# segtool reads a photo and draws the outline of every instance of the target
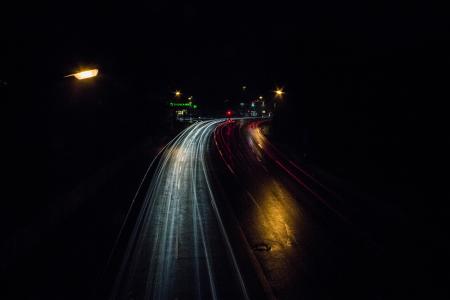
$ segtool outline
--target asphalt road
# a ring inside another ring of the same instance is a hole
[[[164,150],[146,194],[129,239],[110,299],[259,299],[265,297],[269,299],[384,299],[390,293],[383,278],[384,266],[377,246],[345,213],[340,196],[278,150],[270,143],[261,130],[259,120],[214,120],[197,122],[186,129]]]
[[[132,234],[110,299],[248,299],[247,290],[225,229],[208,179],[209,172],[206,160],[213,131],[223,120],[198,122],[184,130],[164,151],[152,180]]]
[[[216,174],[225,194],[224,198],[230,201],[248,245],[251,247],[264,279],[272,292],[271,296],[281,299],[377,299],[389,297],[389,289],[385,280],[386,272],[379,246],[346,214],[345,201],[340,195],[323,184],[306,170],[283,154],[267,139],[259,125],[262,121],[242,120],[234,120],[221,124],[214,133],[214,140],[219,158],[216,165],[221,161],[225,171]]]

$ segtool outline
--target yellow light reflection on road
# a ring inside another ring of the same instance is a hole
[[[288,286],[298,284],[291,279],[296,278],[295,273],[301,265],[304,255],[301,246],[306,234],[306,221],[303,212],[299,206],[297,201],[289,191],[280,183],[273,179],[269,179],[260,183],[258,191],[253,193],[253,197],[249,194],[254,204],[247,216],[250,222],[246,229],[249,239],[251,245],[257,258],[260,262],[266,276],[270,283],[278,289],[283,290]]]
[[[265,137],[261,132],[259,128],[255,128],[257,129],[251,129],[252,138],[255,140],[257,145],[262,149],[264,148],[265,142]]]
[[[258,127],[249,127],[248,129],[249,133],[247,138],[247,142],[249,143],[250,148],[256,155],[259,161],[261,161],[262,157],[262,152],[264,149],[266,142],[265,136],[263,135]],[[257,147],[254,146],[256,145]]]
[[[269,244],[271,251],[282,251],[297,244],[297,239],[299,235],[303,220],[301,212],[296,201],[288,191],[280,184],[273,179],[261,185],[258,193],[251,197],[255,205],[251,216],[252,222],[258,232],[256,236],[263,237],[261,242]]]

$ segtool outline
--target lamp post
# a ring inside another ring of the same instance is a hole
[[[285,94],[284,90],[282,89],[284,88],[277,87],[274,92],[274,96],[275,100],[277,99],[281,101],[283,98]],[[278,101],[274,101],[274,109],[276,108],[277,102]]]
[[[285,93],[283,89],[284,88],[278,88],[273,92],[275,93],[275,97],[279,99],[282,99]]]

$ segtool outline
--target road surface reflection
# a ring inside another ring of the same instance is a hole
[[[152,180],[134,230],[130,238],[128,247],[110,299],[217,299],[221,298],[248,299],[247,291],[219,212],[209,180],[209,171],[206,161],[211,134],[222,120],[197,122],[182,132],[164,151]]]

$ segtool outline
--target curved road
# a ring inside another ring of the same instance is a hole
[[[210,137],[214,130],[223,120],[197,122],[186,129],[165,149],[147,193],[120,270],[111,299],[248,299],[247,291],[216,205],[208,178],[209,169],[205,162],[210,142]]]
[[[377,299],[385,297],[382,266],[376,247],[345,215],[345,201],[298,164],[289,159],[268,141],[261,129],[261,121],[243,120],[215,120],[198,122],[187,128],[165,148],[148,189],[133,231],[110,299],[236,299],[261,298],[261,293],[268,298],[289,299]]]
[[[241,119],[222,123],[215,132],[214,140],[218,153],[217,164],[222,163],[225,171],[216,175],[222,184],[226,199],[230,200],[248,245],[252,248],[257,264],[272,292],[272,296],[279,299],[379,299],[386,295],[386,287],[383,279],[384,273],[380,258],[378,246],[352,222],[347,211],[349,201],[320,182],[316,177],[282,153],[269,141],[263,133],[262,121]]]

